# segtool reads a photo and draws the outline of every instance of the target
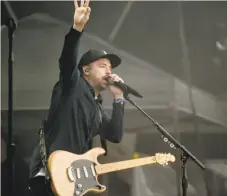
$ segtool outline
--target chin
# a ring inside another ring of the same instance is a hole
[[[100,91],[102,91],[106,90],[108,86],[103,84],[101,85],[100,86]]]

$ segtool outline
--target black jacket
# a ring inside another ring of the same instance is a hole
[[[51,105],[49,110],[49,114],[45,131],[46,136],[48,135],[46,142],[48,153],[49,154],[56,150],[64,150],[78,154],[84,153],[91,148],[90,144],[94,136],[98,135],[114,143],[119,143],[123,136],[123,128],[124,102],[119,103],[113,102],[113,109],[111,118],[104,112],[99,100],[95,100],[94,90],[90,84],[80,76],[80,73],[77,67],[77,49],[82,32],[81,33],[72,28],[71,28],[69,32],[65,37],[62,53],[59,60],[60,68],[60,77],[59,81],[55,86],[52,93]],[[40,159],[39,146],[37,146],[34,151],[31,161],[30,170],[30,177],[34,176],[42,166],[41,160]]]

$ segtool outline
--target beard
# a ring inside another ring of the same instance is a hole
[[[106,77],[103,77],[99,84],[99,90],[102,91],[106,90],[108,87],[108,77],[104,76]]]
[[[106,90],[107,89],[109,84],[108,83],[108,77],[106,76],[104,76],[100,78],[97,77],[94,81],[96,82],[93,83],[93,87],[98,91],[100,92]]]
[[[108,87],[108,85],[106,84],[100,83],[99,88],[100,91],[103,91],[107,89]]]

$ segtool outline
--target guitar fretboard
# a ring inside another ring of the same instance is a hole
[[[113,163],[109,163],[100,165],[96,165],[95,168],[98,175],[101,174],[117,171],[131,168],[141,166],[150,164],[155,163],[156,163],[156,161],[155,157],[151,156],[153,157],[148,157],[136,159],[123,161]]]

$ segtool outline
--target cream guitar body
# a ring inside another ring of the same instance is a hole
[[[97,160],[98,156],[102,155],[106,152],[101,148],[94,148],[89,151],[81,155],[74,154],[69,152],[60,150],[53,152],[50,156],[48,160],[48,168],[50,173],[51,179],[51,184],[53,192],[58,196],[82,196],[89,192],[93,192],[100,193],[105,191],[106,187],[100,184],[97,179],[98,175],[121,170],[150,164],[154,163],[165,164],[169,162],[169,161],[174,162],[176,158],[170,154],[163,154],[157,153],[155,156],[142,158],[123,161],[119,162],[104,164],[99,164]]]

